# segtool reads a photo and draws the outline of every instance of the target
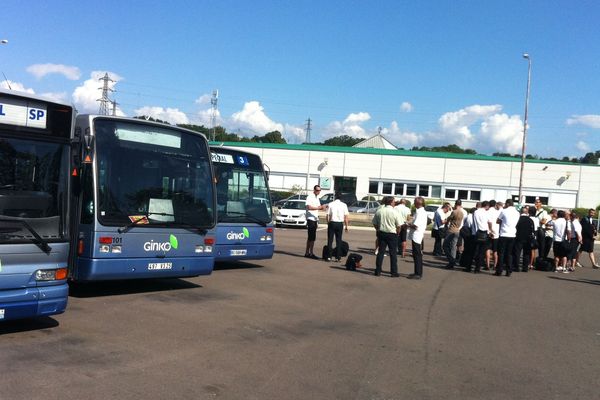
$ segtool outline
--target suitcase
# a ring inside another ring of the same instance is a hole
[[[346,241],[342,241],[341,246],[341,257],[345,257],[348,255],[349,251],[349,245]],[[324,244],[322,251],[322,259],[326,260],[328,256],[327,257],[327,252],[328,246]],[[335,257],[336,255],[336,249],[338,248],[334,248],[331,253],[331,257]]]
[[[328,256],[328,246],[326,245],[324,245],[322,251],[322,258],[323,260],[327,260]]]

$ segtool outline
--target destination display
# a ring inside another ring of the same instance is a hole
[[[47,109],[46,105],[39,103],[31,102],[24,100],[0,96],[0,124],[28,127],[33,128],[46,129],[47,125]]]
[[[234,164],[234,161],[232,156],[233,155],[216,153],[212,152],[211,155],[212,161],[213,163],[217,163]]]

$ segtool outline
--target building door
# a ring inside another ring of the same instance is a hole
[[[357,177],[352,177],[334,176],[334,191],[344,193],[349,193],[356,194],[356,183]]]

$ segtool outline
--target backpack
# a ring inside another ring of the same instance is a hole
[[[537,257],[535,261],[535,268],[536,270],[549,272],[554,271],[554,265],[552,261],[546,258],[541,257]]]
[[[361,267],[361,265],[360,261],[361,261],[363,257],[359,254],[355,253],[350,253],[347,258],[346,261],[345,265],[346,269],[351,271],[355,271],[356,269]]]

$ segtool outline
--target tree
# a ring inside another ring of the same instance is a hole
[[[362,141],[363,139],[352,137],[348,135],[340,135],[342,136],[337,136],[326,140],[322,143],[325,145],[330,146],[334,146],[351,147]]]
[[[274,143],[285,144],[287,143],[285,139],[284,139],[279,131],[275,130],[267,133],[263,136],[257,136],[255,135],[250,141],[254,142],[263,143]]]

